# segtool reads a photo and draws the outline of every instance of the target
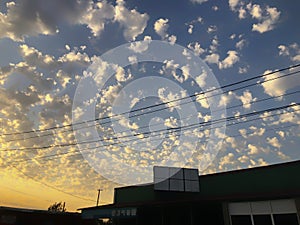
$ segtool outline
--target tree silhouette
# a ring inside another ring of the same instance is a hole
[[[55,203],[51,205],[48,207],[48,211],[53,212],[66,212],[65,202],[55,202]]]

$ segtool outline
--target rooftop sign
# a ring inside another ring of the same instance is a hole
[[[173,167],[169,167],[155,166],[153,170],[154,170],[154,190],[169,191],[191,192],[199,192],[199,180],[198,169],[180,168]]]

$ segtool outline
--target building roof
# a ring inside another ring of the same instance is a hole
[[[298,179],[300,168],[300,160],[297,161],[289,162],[260,167],[230,171],[199,176],[200,192],[195,193],[175,192],[160,191],[154,190],[154,184],[135,186],[130,186],[118,188],[115,189],[115,202],[112,204],[96,207],[82,208],[81,210],[95,209],[98,208],[104,209],[137,206],[141,206],[157,204],[169,204],[181,202],[214,201],[237,201],[241,199],[250,199],[283,198],[294,196],[300,196],[300,179]]]

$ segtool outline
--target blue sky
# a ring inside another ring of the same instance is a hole
[[[235,116],[298,103],[300,81],[298,67],[275,73],[251,82],[263,82],[230,93],[228,88],[222,90],[224,94],[214,98],[212,102],[202,99],[194,100],[189,104],[181,107],[167,104],[164,109],[155,113],[131,117],[121,116],[97,127],[95,131],[105,146],[103,155],[97,155],[97,143],[78,146],[56,147],[62,144],[71,144],[79,140],[91,140],[89,128],[81,130],[86,132],[83,136],[66,128],[43,131],[47,128],[66,125],[83,120],[89,107],[94,104],[95,111],[91,114],[93,118],[101,118],[151,105],[175,100],[220,86],[229,84],[300,63],[299,1],[254,1],[242,0],[130,1],[79,1],[67,0],[41,1],[22,0],[16,1],[0,1],[0,110],[1,127],[0,146],[1,180],[0,184],[1,192],[0,204],[25,207],[44,208],[56,201],[67,201],[71,210],[93,204],[99,186],[103,189],[102,204],[112,201],[113,187],[126,183],[132,184],[131,176],[145,167],[164,162],[168,156],[175,165],[197,167],[202,174],[266,165],[300,159],[299,148],[299,105],[258,115],[255,120],[235,125],[227,123],[227,127],[188,130],[188,135],[182,129],[181,133],[186,139],[164,134],[155,135],[155,130],[166,130],[190,124],[193,118],[200,123]],[[197,78],[189,76],[190,65],[178,65],[169,58],[163,63],[146,62],[137,63],[134,54],[129,60],[133,64],[123,68],[115,66],[116,74],[104,82],[109,66],[100,57],[107,52],[126,43],[138,56],[140,49],[157,40],[191,51],[212,70],[207,74],[201,73]],[[92,94],[94,84],[99,89],[84,107],[76,107],[75,97],[82,93]],[[217,137],[215,144],[216,154],[209,155],[208,138]],[[90,72],[94,73],[93,85],[80,87]],[[136,176],[135,183],[149,182],[149,177]],[[95,149],[86,155],[81,150],[85,148]],[[278,77],[296,71],[292,76]],[[154,132],[147,137],[142,132]],[[134,41],[144,41],[142,46]],[[43,130],[30,133],[23,133],[34,130]],[[102,138],[114,138],[103,142]],[[171,154],[177,148],[179,153]],[[202,167],[204,161],[210,164]],[[180,117],[181,113],[190,118]],[[221,113],[213,114],[214,109]],[[46,150],[37,148],[47,146]],[[133,133],[136,140],[131,140]]]

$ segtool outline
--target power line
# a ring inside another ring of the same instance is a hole
[[[77,151],[75,151],[79,153],[69,152],[57,153],[55,154],[44,156],[34,158],[22,159],[24,160],[11,161],[8,163],[20,163],[33,160],[51,158],[57,156],[65,156],[63,155],[74,156],[81,155],[82,150],[83,151],[93,150],[97,149],[101,147],[105,147],[112,146],[119,144],[120,143],[114,143],[110,144],[106,144],[101,146],[96,147],[92,147],[81,149],[81,152]],[[282,115],[290,113],[294,113],[292,112],[281,112],[276,114],[264,116],[259,118],[250,119],[250,120],[240,121],[233,123],[225,125],[228,126],[232,126],[244,123],[246,123],[263,119],[276,116]],[[140,144],[145,142],[142,142],[140,138],[135,138],[137,139],[133,139],[122,141],[122,144],[134,141],[141,141],[141,142],[135,144]],[[223,125],[216,127],[212,127],[207,130],[212,130],[224,127],[224,125]],[[293,125],[287,126],[286,127],[300,126],[297,124]],[[152,135],[155,136],[159,136],[162,134],[155,134],[157,135]],[[204,131],[208,129],[201,129],[203,130],[198,130],[200,131]],[[173,136],[180,136],[180,134],[176,134]],[[300,111],[300,109],[296,110],[293,112]],[[181,130],[176,130],[172,132],[176,132]],[[190,130],[186,128],[185,130]],[[230,136],[229,137],[225,137],[225,138],[229,138]],[[146,151],[143,151],[143,152],[147,152]],[[150,152],[151,151],[147,151],[148,152]],[[167,134],[169,133],[164,133]]]
[[[69,144],[63,144],[57,145],[47,146],[32,148],[27,148],[32,150],[35,149],[42,149],[54,147],[62,147],[69,146],[73,145],[73,146],[78,144],[82,144],[80,143],[73,143]],[[297,73],[298,71],[290,74],[286,74],[283,76],[285,76]],[[273,77],[273,79],[267,80],[265,81],[269,81],[274,79]],[[277,77],[277,78],[274,78],[276,79],[280,78],[281,77]],[[136,134],[139,135],[141,134]],[[25,147],[24,150],[26,149]],[[170,129],[172,129],[171,127]]]
[[[122,112],[122,113],[110,116],[106,116],[101,118],[98,118],[91,120],[84,121],[76,123],[58,126],[48,127],[50,128],[39,129],[27,131],[10,133],[1,134],[1,136],[7,136],[25,134],[32,133],[49,131],[57,129],[65,128],[77,125],[85,124],[91,122],[108,119],[122,115],[139,111],[142,111],[146,109],[157,107],[186,99],[209,93],[214,92],[221,89],[226,88],[243,83],[253,80],[269,76],[282,71],[289,70],[296,68],[300,66],[300,64],[296,64],[291,66],[276,70],[275,71],[253,77],[229,84],[216,88],[191,95],[185,97],[172,100],[154,105],[150,105],[145,107],[143,107],[126,112]],[[249,85],[245,86],[248,87],[253,86],[259,84],[292,75],[296,74],[300,71],[295,71],[297,72],[293,72],[267,80]],[[237,89],[226,91],[228,92],[232,91],[239,90],[246,87],[242,87],[238,88],[235,88]],[[213,97],[221,94],[216,94],[218,95],[213,95],[208,97]],[[208,98],[207,96],[203,99]]]
[[[270,100],[284,97],[300,93],[300,90],[296,91],[279,95],[261,99],[251,101],[247,103],[243,104],[239,104],[232,106],[226,108],[227,110],[243,106],[251,105],[252,104]],[[32,136],[24,138],[15,139],[5,140],[6,143],[16,141],[22,141],[31,139],[35,138],[39,138],[48,136],[52,136],[55,134],[51,133],[47,133],[49,134],[44,134],[40,135]],[[75,130],[97,126],[98,124],[92,124],[85,127],[81,127]],[[199,116],[197,115],[191,115],[191,116],[180,119],[183,120],[191,118]],[[64,130],[62,131],[58,131],[60,135],[61,134],[66,132],[75,131],[73,130]],[[164,122],[162,122],[158,123],[152,124],[152,126],[156,126],[162,124],[164,124]],[[212,113],[217,112],[223,110],[223,107],[222,109],[218,109],[213,111],[210,112]],[[138,128],[141,129],[147,128],[150,126],[142,126]],[[132,115],[134,116],[129,116],[129,118],[130,118],[138,115]],[[101,125],[103,125],[104,124],[99,124]],[[206,111],[209,112],[211,111]]]
[[[173,128],[156,130],[153,133],[157,132],[166,131],[168,132],[173,131],[177,131],[187,130],[195,127],[201,125],[201,126],[205,126],[212,125],[229,121],[241,119],[261,114],[268,112],[271,112],[285,109],[299,105],[300,103],[296,103],[292,104],[278,107],[270,108],[263,110],[240,115],[223,118],[210,121],[196,123],[184,126],[177,127]],[[98,142],[102,141],[106,141],[105,139],[101,139],[99,140],[95,140],[87,141],[79,143],[71,143],[60,145],[55,145],[36,147],[21,148],[7,149],[3,149],[0,151],[17,151],[45,149],[56,147],[67,147],[76,145],[89,144]],[[152,132],[145,132],[143,133],[127,135],[120,137],[114,137],[109,140],[118,140],[122,138],[135,137],[135,136],[144,135],[152,133]],[[292,112],[287,112],[290,113],[294,113]],[[94,147],[92,148],[96,148],[98,147]],[[140,140],[141,138],[137,139]]]

